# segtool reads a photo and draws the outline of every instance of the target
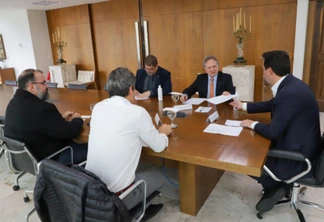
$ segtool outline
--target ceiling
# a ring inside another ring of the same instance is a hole
[[[78,5],[89,4],[93,3],[102,2],[106,0],[53,0],[49,1],[35,0],[0,0],[0,10],[6,10],[23,9],[44,10],[50,10],[55,9],[68,7]],[[41,5],[31,4],[35,2],[44,3],[56,2],[60,2],[62,4],[50,5]]]

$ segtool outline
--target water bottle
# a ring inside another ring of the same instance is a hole
[[[157,88],[158,96],[158,101],[163,101],[163,94],[162,90],[161,85],[158,85],[158,90]]]

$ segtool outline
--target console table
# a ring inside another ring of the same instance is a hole
[[[4,84],[6,80],[16,80],[15,72],[14,68],[2,68],[4,69],[0,69],[0,84]]]
[[[233,81],[234,86],[236,87],[236,91],[239,95],[239,99],[243,101],[254,101],[254,88],[255,70],[255,66],[253,65],[247,65],[241,66],[229,65],[224,67],[223,66],[222,72],[226,73],[231,74]]]

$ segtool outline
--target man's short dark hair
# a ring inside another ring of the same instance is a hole
[[[107,83],[107,90],[110,96],[110,97],[115,96],[119,96],[126,97],[129,93],[129,88],[131,85],[134,90],[135,86],[135,77],[133,73],[126,68],[124,67],[119,67],[111,72],[109,75]]]
[[[158,63],[157,59],[156,57],[152,55],[148,55],[145,59],[144,64],[148,66],[153,66],[155,67]]]
[[[262,56],[264,60],[264,68],[267,69],[270,67],[278,76],[284,76],[290,73],[290,62],[289,55],[286,51],[278,50],[274,50],[272,51],[264,52],[262,55]]]
[[[27,86],[28,81],[29,82],[33,82],[35,81],[35,77],[34,72],[37,70],[33,69],[27,69],[23,71],[18,78],[18,87],[19,89],[23,89],[25,90]]]

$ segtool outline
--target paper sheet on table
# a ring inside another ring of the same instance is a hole
[[[179,109],[171,107],[166,107],[162,110],[165,111],[172,111],[176,113],[180,110]]]
[[[91,118],[91,115],[81,115],[82,120],[83,119],[87,119]]]
[[[219,104],[223,103],[231,99],[235,98],[239,96],[240,95],[237,94],[233,95],[228,95],[226,96],[222,95],[211,98],[207,100],[207,101],[216,105]]]
[[[195,111],[196,112],[203,113],[207,113],[213,108],[211,107],[207,107],[199,106]]]
[[[182,95],[182,93],[176,92],[171,92],[168,94],[181,95]]]
[[[239,135],[243,129],[243,127],[235,127],[227,126],[216,124],[209,124],[205,129],[203,132],[217,134],[227,135],[232,136],[239,136]]]
[[[200,104],[206,100],[206,98],[191,98],[185,102],[183,103],[186,104],[199,105]]]
[[[238,126],[239,127],[242,122],[243,121],[231,120],[226,120],[225,125],[230,126]]]
[[[182,105],[177,105],[172,107],[178,109],[178,111],[185,110],[189,110],[193,109],[191,104],[186,104]]]
[[[135,100],[145,100],[150,98],[148,97],[140,98],[136,96],[135,95]]]

